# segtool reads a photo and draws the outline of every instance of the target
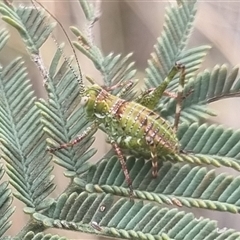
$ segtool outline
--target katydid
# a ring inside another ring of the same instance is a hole
[[[157,157],[165,155],[178,153],[181,151],[179,142],[176,135],[176,131],[178,126],[182,101],[182,92],[184,83],[185,69],[183,65],[179,64],[175,64],[169,74],[160,86],[145,93],[135,101],[128,101],[113,95],[95,83],[81,92],[81,105],[85,108],[88,119],[94,123],[74,140],[70,142],[51,149],[51,152],[72,146],[84,139],[95,127],[103,126],[104,130],[108,136],[108,138],[119,159],[127,182],[130,189],[130,194],[133,194],[132,184],[123,154],[122,150],[134,151],[149,157],[152,161],[152,173],[153,177],[157,177],[158,166]],[[169,83],[180,70],[180,73],[178,93],[176,97],[178,101],[176,108],[175,122],[173,126],[159,115],[154,110],[159,100],[163,94],[169,95],[169,93],[165,91]]]
[[[158,167],[158,157],[164,156],[170,154],[177,154],[181,152],[180,144],[176,134],[179,122],[180,115],[183,97],[183,92],[185,77],[185,68],[181,63],[176,63],[172,68],[168,75],[160,85],[154,89],[150,89],[144,93],[134,101],[127,101],[121,98],[122,93],[132,86],[133,82],[127,83],[117,96],[112,95],[109,91],[89,80],[93,83],[90,87],[85,87],[83,83],[80,67],[78,63],[80,77],[78,79],[80,89],[79,93],[81,97],[81,105],[85,108],[87,117],[93,124],[71,142],[62,144],[57,147],[49,149],[52,152],[75,145],[91,133],[93,129],[101,127],[107,135],[109,141],[116,153],[120,161],[124,175],[130,189],[130,196],[133,196],[133,191],[132,184],[123,154],[123,149],[132,152],[137,152],[152,159],[152,173],[153,177],[157,177]],[[173,126],[154,111],[163,94],[177,99],[175,118]],[[177,94],[169,93],[166,90],[171,80],[175,77],[178,72],[180,72],[178,90]],[[75,57],[76,53],[66,33],[61,24],[52,14],[39,3],[58,23],[59,23],[68,39],[73,49]],[[116,85],[109,88],[111,90],[120,86]]]

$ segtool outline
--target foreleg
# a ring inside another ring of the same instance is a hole
[[[121,98],[121,97],[129,91],[138,80],[136,80],[130,79],[132,80],[121,82],[122,83],[118,83],[109,87],[106,87],[105,85],[104,89],[109,92],[110,91],[112,91],[118,88],[122,88],[121,89],[116,95],[116,96]]]
[[[95,121],[93,124],[86,128],[86,130],[84,131],[73,140],[70,142],[62,144],[57,147],[53,148],[50,148],[49,151],[52,152],[59,151],[57,150],[63,149],[74,146],[75,145],[81,141],[91,133],[98,125]]]

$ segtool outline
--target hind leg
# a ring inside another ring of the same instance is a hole
[[[132,181],[130,177],[129,172],[127,168],[126,162],[123,155],[121,150],[119,146],[115,141],[111,140],[111,144],[115,151],[121,164],[122,170],[124,174],[125,178],[126,181],[130,190],[130,198],[131,200],[133,196],[133,192]]]
[[[185,74],[186,76],[185,70],[185,66],[181,64],[178,64],[178,68],[180,69],[180,73],[178,89],[176,100],[177,100],[175,113],[174,128],[177,133],[180,117],[180,116],[182,108],[183,96],[183,92],[185,80]]]
[[[151,156],[152,160],[151,158],[152,166],[152,176],[155,178],[157,178],[158,174],[158,164],[157,157],[156,153],[152,152],[151,151]]]

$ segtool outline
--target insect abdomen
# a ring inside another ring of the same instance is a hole
[[[175,153],[179,151],[179,145],[178,140],[174,131],[167,121],[162,118],[157,114],[151,110],[137,103],[133,102],[127,102],[121,99],[117,99],[112,107],[114,116],[113,117],[119,121],[119,125],[122,129],[125,135],[125,143],[119,145],[121,145],[130,148],[135,148],[133,149],[141,152],[145,150],[149,152],[155,151],[159,155],[171,153]],[[124,139],[124,137],[121,138]]]

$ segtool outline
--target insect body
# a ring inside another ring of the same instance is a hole
[[[97,85],[92,85],[86,92],[87,96],[83,99],[86,109],[89,118],[97,121],[104,126],[106,132],[110,139],[112,139],[122,148],[150,154],[150,153],[154,152],[158,155],[165,155],[170,153],[174,153],[179,150],[179,144],[174,130],[167,121],[162,118],[152,110],[136,102],[129,102],[111,94]]]
[[[131,179],[128,172],[125,160],[123,156],[122,150],[128,150],[131,152],[136,152],[147,157],[152,159],[152,176],[157,177],[157,158],[169,154],[180,153],[180,145],[176,135],[176,131],[178,126],[183,98],[183,91],[185,76],[185,67],[180,64],[176,64],[171,70],[168,75],[160,85],[154,89],[150,89],[133,102],[127,101],[121,98],[121,93],[116,96],[111,94],[103,88],[95,84],[86,89],[83,83],[81,70],[78,63],[79,73],[79,78],[75,72],[66,58],[64,58],[78,80],[80,88],[81,104],[85,107],[89,120],[94,123],[89,127],[80,135],[76,139],[69,143],[62,144],[58,147],[49,149],[52,152],[64,148],[72,146],[84,139],[93,129],[99,127],[107,133],[109,140],[119,159],[127,182],[130,188],[131,196],[133,193]],[[164,94],[177,99],[174,127],[154,111],[159,101]],[[167,92],[166,89],[169,83],[179,71],[181,72],[179,80],[178,91],[177,95]],[[74,48],[66,32],[61,24],[42,4],[37,2],[42,7],[58,22],[66,36],[71,46],[77,62],[78,62]],[[120,85],[110,87],[113,89]],[[31,0],[34,6],[35,0]]]
[[[127,101],[111,94],[101,87],[95,84],[84,90],[81,102],[82,106],[86,109],[87,117],[93,122],[92,126],[86,129],[86,131],[71,142],[60,146],[51,150],[53,151],[71,146],[82,140],[94,127],[100,127],[107,133],[109,140],[120,160],[125,177],[132,193],[132,186],[131,181],[122,152],[122,150],[128,150],[131,152],[137,152],[152,159],[152,174],[155,178],[157,175],[157,158],[164,155],[177,153],[180,152],[180,145],[176,135],[176,131],[180,114],[182,98],[182,92],[185,72],[183,66],[177,63],[172,69],[169,74],[160,86],[145,93],[134,102]],[[176,119],[173,127],[168,122],[155,112],[153,110],[156,105],[163,94],[169,95],[173,96],[174,95],[165,91],[169,83],[181,69],[180,83],[182,83],[179,88],[177,97],[178,103],[176,109]]]

